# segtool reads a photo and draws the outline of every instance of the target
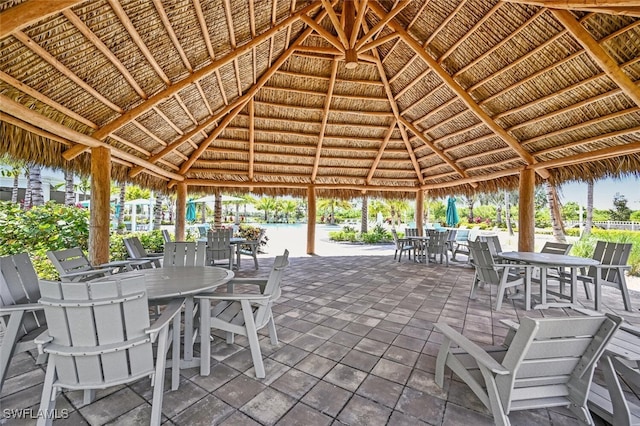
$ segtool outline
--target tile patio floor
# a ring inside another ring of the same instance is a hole
[[[506,302],[499,313],[490,309],[495,301],[495,288],[484,287],[475,302],[468,299],[473,270],[462,263],[453,262],[449,267],[393,261],[392,256],[293,257],[283,280],[283,296],[274,308],[280,344],[272,347],[267,336],[262,333],[261,340],[267,379],[255,379],[246,339],[237,337],[235,345],[227,345],[217,337],[212,344],[212,374],[201,378],[197,369],[182,370],[180,390],[164,394],[163,417],[167,424],[188,425],[212,424],[233,425],[423,425],[494,424],[487,411],[465,385],[448,377],[442,390],[433,381],[434,363],[442,336],[432,331],[434,322],[443,321],[459,329],[471,339],[481,344],[500,344],[507,330],[498,321],[504,318],[517,320],[523,316],[550,316],[567,315],[563,309],[524,312],[522,301]],[[55,424],[149,424],[151,388],[147,379],[128,386],[120,386],[98,392],[95,403],[83,407],[80,392],[70,392],[58,397],[56,408],[69,410],[69,418]],[[0,424],[29,424],[35,421],[1,419],[7,409],[38,408],[44,372],[28,353],[14,357],[0,401]],[[578,423],[565,408],[514,413],[509,417],[514,425],[572,425]],[[631,323],[640,324],[640,293],[631,292],[635,312],[624,312],[619,292],[603,289],[605,310],[625,316]],[[261,257],[261,269],[255,272],[248,261],[236,276],[266,276],[274,259]]]

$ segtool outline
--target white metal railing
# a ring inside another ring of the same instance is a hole
[[[593,221],[592,224],[597,227],[605,229],[627,230],[636,231],[640,231],[640,222],[630,221]],[[579,225],[584,226],[584,222],[580,223],[580,221],[565,221],[565,227],[571,227],[575,225]]]

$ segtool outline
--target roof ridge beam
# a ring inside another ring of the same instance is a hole
[[[531,5],[553,9],[578,10],[601,13],[616,15],[624,15],[640,17],[640,2],[636,0],[582,0],[578,1],[564,0],[502,0],[511,3],[524,4]]]
[[[54,1],[38,0],[29,0],[10,8],[0,13],[0,21],[2,24],[0,27],[0,39],[1,39],[17,31],[49,16],[63,11],[85,0],[58,0]]]

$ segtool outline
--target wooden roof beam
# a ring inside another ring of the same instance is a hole
[[[215,181],[203,179],[191,179],[185,179],[185,183],[189,186],[229,187],[246,188],[253,188],[258,186],[264,188],[278,188],[301,189],[308,189],[310,182],[304,183],[289,183],[262,181],[258,182],[240,181]],[[317,183],[319,184],[313,184],[313,188],[320,189],[367,191],[394,192],[402,191],[413,192],[417,191],[416,186],[399,186],[385,185],[329,184]]]
[[[103,140],[108,135],[149,110],[154,106],[167,99],[186,87],[213,73],[221,67],[231,62],[236,58],[251,50],[252,46],[257,46],[283,29],[299,20],[301,15],[312,12],[320,6],[320,2],[317,1],[302,9],[297,12],[245,44],[230,52],[226,55],[214,61],[210,64],[197,70],[183,79],[175,83],[170,85],[165,89],[156,94],[103,127],[94,133],[95,138]],[[117,0],[108,0],[109,2],[118,3]]]
[[[95,123],[85,118],[79,114],[53,100],[30,87],[2,71],[0,71],[0,80],[4,81],[37,100],[46,104],[54,108],[73,119],[93,129],[98,129],[98,125]]]
[[[313,29],[324,39],[337,48],[340,52],[344,53],[345,49],[339,40],[312,18],[306,15],[301,15],[300,19],[304,21],[308,26]],[[318,21],[322,21],[319,18]]]
[[[193,68],[188,59],[185,53],[170,22],[167,14],[162,4],[161,0],[152,0],[155,7],[159,15],[165,29],[168,35],[176,49],[182,61],[189,72],[193,74]]]
[[[345,50],[350,48],[349,41],[347,36],[339,19],[336,14],[330,1],[328,0],[322,0],[322,3],[337,33],[339,39],[342,45]]]
[[[397,119],[394,119],[392,124],[389,127],[381,144],[374,161],[367,176],[366,183],[370,184],[371,181],[378,165],[381,161],[382,157],[390,139],[393,132],[396,127],[397,123]]]
[[[125,111],[120,107],[108,99],[79,77],[72,71],[46,50],[20,30],[13,32],[13,36],[21,42],[43,60],[88,93],[108,107],[117,112],[122,114]]]
[[[59,0],[55,1],[45,0],[28,0],[24,2],[9,8],[0,13],[0,39],[1,39],[15,32],[47,17],[61,12],[85,0]]]
[[[424,47],[428,46],[442,29],[457,15],[465,4],[467,0],[460,0],[460,2],[456,8],[436,27],[423,44],[423,48]],[[464,38],[468,37],[468,32]]]
[[[404,87],[397,93],[394,95],[394,99],[398,99],[402,96],[407,92],[412,89],[414,85],[421,81],[434,71],[430,68],[426,68],[420,75],[413,79]],[[398,75],[400,74],[396,74],[396,76]]]
[[[609,147],[593,151],[583,153],[572,156],[542,162],[526,167],[535,170],[540,167],[549,168],[554,168],[558,167],[569,166],[586,162],[590,162],[617,157],[624,155],[628,155],[640,153],[640,142],[636,142],[627,144]]]
[[[407,27],[407,31],[411,29],[412,26],[416,23],[418,19],[429,4],[430,0],[425,0],[420,8],[408,24]],[[393,45],[392,45],[387,54],[382,60],[383,63],[390,57],[393,51],[398,45],[402,41],[399,37]]]
[[[561,151],[574,148],[588,144],[594,142],[600,142],[604,140],[621,136],[625,136],[633,134],[640,134],[640,125],[632,128],[620,130],[573,142],[539,151],[532,153],[537,157],[542,156],[547,154]]]
[[[254,175],[255,147],[255,110],[254,99],[252,98],[248,102],[249,118],[249,156],[248,160],[249,166],[249,179],[253,181]]]
[[[619,15],[624,15],[640,17],[640,3],[636,0],[581,0],[577,1],[565,0],[502,0],[506,2],[533,5],[553,9],[576,10],[582,10],[600,13]]]
[[[380,19],[373,27],[366,31],[365,35],[357,41],[353,48],[357,51],[360,52],[364,45],[373,37],[386,26],[389,21],[391,20],[398,14],[407,6],[411,3],[407,1],[403,1],[405,2],[401,2],[394,7],[387,13],[380,17]],[[363,20],[363,28],[367,28],[364,22]]]
[[[329,85],[326,96],[325,101],[321,126],[318,137],[318,141],[313,168],[311,176],[311,182],[315,182],[318,170],[322,147],[328,120],[330,107],[337,74],[338,65],[338,61],[334,60],[332,64],[331,76],[329,81]]]
[[[447,73],[412,36],[407,33],[397,21],[393,20],[388,23],[395,31],[399,32],[404,42],[408,44],[438,75],[445,83],[467,106],[473,113],[495,133],[499,135],[527,164],[535,164],[536,161],[531,154],[522,147],[519,141],[509,134],[493,120],[455,80],[452,76]],[[370,7],[375,13],[379,15],[383,13],[379,5],[371,2]],[[548,178],[549,174],[543,169],[539,169],[538,173],[544,178]]]
[[[253,96],[262,88],[275,72],[294,52],[298,45],[302,44],[307,37],[311,34],[311,28],[307,28],[291,46],[284,52],[280,56],[268,70],[263,74],[259,80],[242,98],[246,98],[226,116],[205,140],[201,142],[198,148],[185,163],[183,163],[180,169],[180,173],[184,175],[189,170],[193,164],[202,154],[215,139],[244,107]],[[318,19],[322,19],[325,13],[321,13]]]
[[[623,91],[636,105],[640,106],[640,90],[636,84],[622,71],[617,61],[608,54],[585,28],[575,19],[571,13],[565,10],[551,10],[554,16],[571,34],[583,47],[591,57],[598,65]]]
[[[137,46],[139,48],[143,55],[154,70],[167,86],[171,86],[171,81],[162,69],[148,48],[143,42],[141,37],[128,17],[118,0],[107,0],[113,11],[129,34],[131,39]],[[104,139],[103,137],[98,139]]]
[[[73,142],[91,147],[104,147],[109,149],[114,157],[139,165],[163,176],[180,181],[183,179],[180,175],[167,171],[162,168],[142,159],[135,155],[118,149],[91,136],[81,133],[69,128],[64,125],[44,116],[13,100],[3,95],[0,105],[0,111],[13,116],[28,123],[47,131],[62,138],[67,139]]]
[[[129,71],[115,55],[102,41],[74,12],[69,9],[63,10],[63,15],[110,61],[123,76],[136,93],[143,99],[148,99],[147,95],[135,80]]]

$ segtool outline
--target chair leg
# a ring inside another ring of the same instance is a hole
[[[246,333],[249,344],[257,378],[265,378],[266,374],[265,373],[262,357],[258,339],[257,332],[250,303],[248,300],[242,300],[241,302],[244,320],[245,320]]]
[[[153,387],[152,407],[150,425],[160,425],[162,417],[162,405],[164,381],[165,367],[167,350],[168,328],[165,326],[158,337],[158,343],[156,364]]]
[[[15,350],[17,335],[24,316],[24,311],[19,311],[11,314],[7,325],[0,349],[0,393],[2,390],[3,386],[11,359]]]
[[[48,426],[53,424],[53,410],[55,409],[55,405],[57,393],[53,386],[53,384],[56,378],[56,370],[54,357],[50,357],[47,367],[42,392],[39,412],[45,415],[38,416],[37,423],[38,426]]]
[[[255,268],[257,270],[259,269],[257,255],[257,247],[252,254],[253,254],[253,256]]]
[[[200,371],[200,376],[208,376],[210,373],[210,363],[211,343],[209,339],[211,326],[211,320],[210,316],[211,312],[211,302],[207,299],[200,299],[200,356],[201,360]],[[179,347],[177,353],[179,358],[180,351]],[[179,333],[179,328],[177,332]]]
[[[495,425],[500,426],[509,426],[510,422],[502,406],[498,392],[496,383],[492,373],[486,368],[480,365],[480,370],[484,378],[486,386],[487,395],[489,399],[490,407],[494,420]]]
[[[473,300],[476,299],[476,292],[480,281],[476,270],[476,273],[474,274],[474,278],[469,298]]]
[[[273,315],[271,315],[269,320],[268,325],[269,334],[272,345],[277,345],[278,343],[278,339],[275,324],[273,317]]]
[[[172,383],[171,389],[173,391],[177,390],[179,386],[180,372],[180,334],[181,314],[179,313],[173,318],[172,333],[172,358],[171,363],[172,379],[171,383]]]
[[[626,280],[622,271],[620,271],[618,275],[619,275],[621,281],[619,287],[622,294],[624,305],[626,311],[632,311],[630,297],[626,283]]]

